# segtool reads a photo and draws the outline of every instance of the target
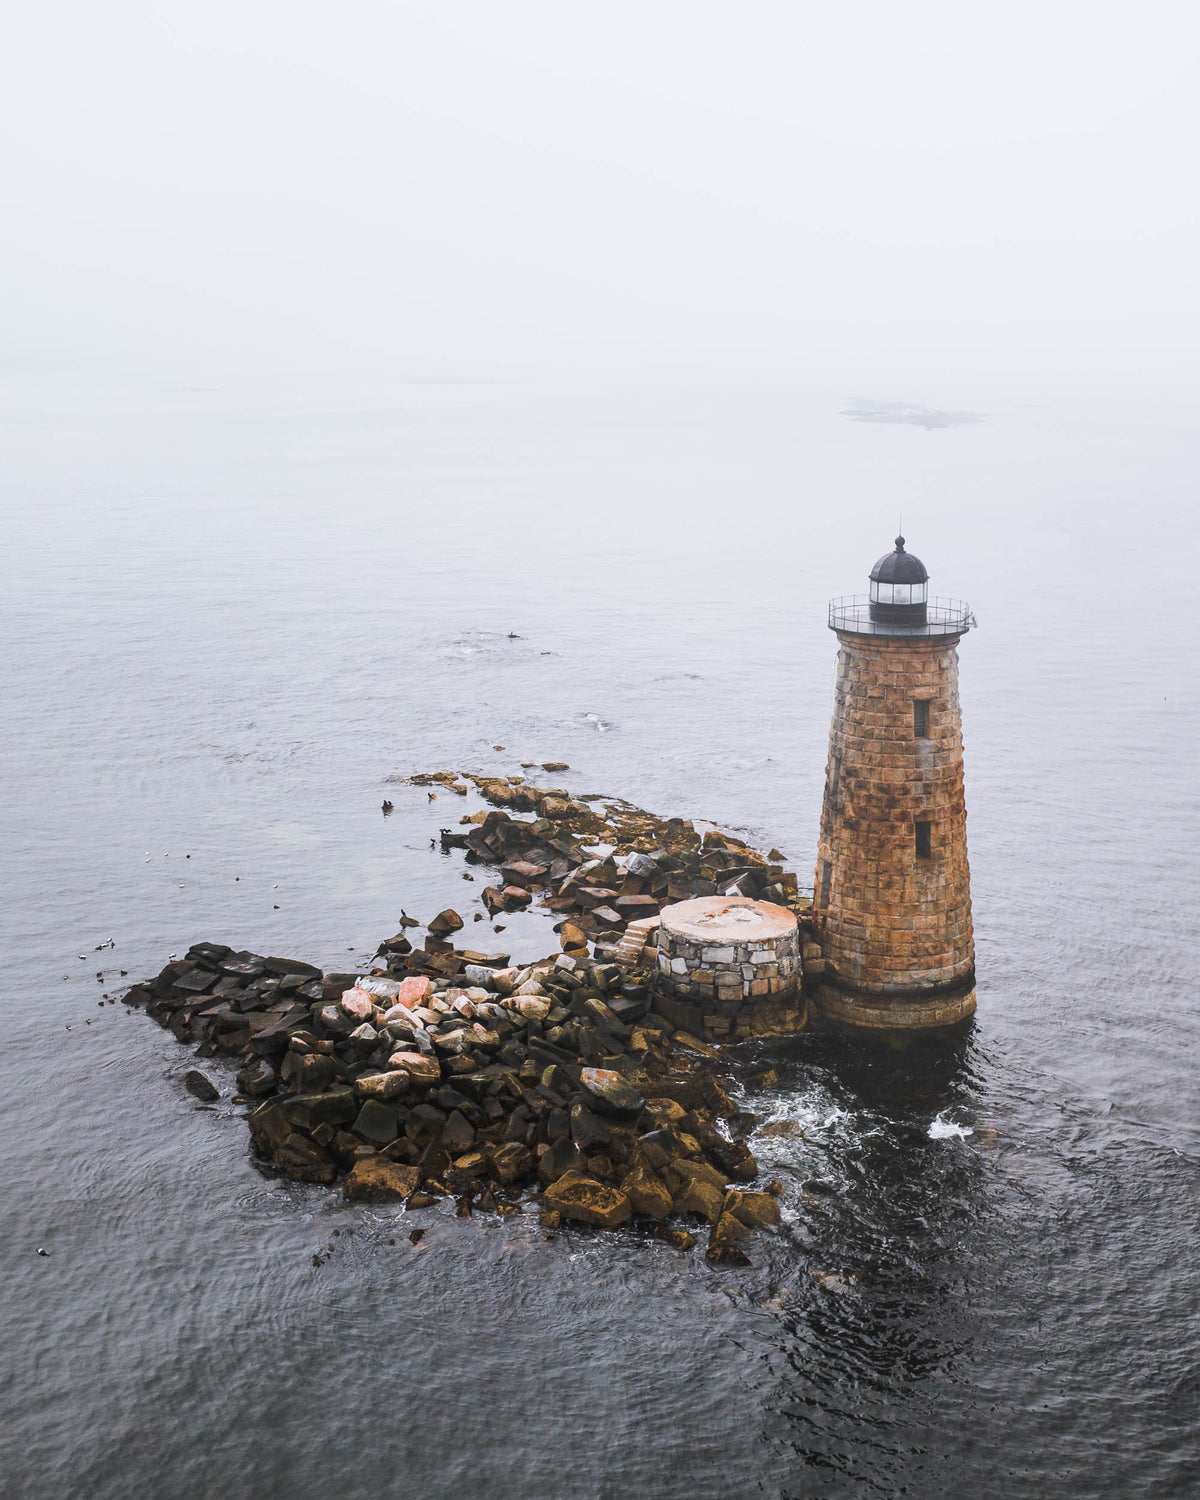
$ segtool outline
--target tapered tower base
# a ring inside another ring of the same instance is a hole
[[[895,999],[853,994],[822,984],[813,997],[819,1014],[826,1019],[852,1026],[880,1030],[907,1030],[942,1029],[956,1025],[972,1016],[976,1009],[976,994],[974,986],[960,993]]]

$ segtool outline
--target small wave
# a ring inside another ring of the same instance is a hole
[[[931,1123],[927,1132],[930,1139],[945,1139],[954,1138],[963,1139],[975,1133],[973,1127],[960,1125],[947,1119],[940,1113]]]

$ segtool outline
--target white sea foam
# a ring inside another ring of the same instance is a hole
[[[932,1139],[965,1138],[975,1133],[973,1127],[960,1125],[945,1118],[943,1114],[939,1114],[931,1123],[928,1129],[928,1136]]]

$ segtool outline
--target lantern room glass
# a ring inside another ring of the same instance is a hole
[[[928,603],[928,581],[917,583],[891,583],[872,580],[870,584],[870,602],[875,603],[905,605]]]

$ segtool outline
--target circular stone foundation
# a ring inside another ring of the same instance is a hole
[[[765,1002],[782,1001],[796,994],[802,982],[798,919],[790,910],[778,905],[734,896],[698,898],[662,908],[657,937],[658,992],[693,1009],[706,1030],[733,1031],[743,1010],[756,1010]]]

